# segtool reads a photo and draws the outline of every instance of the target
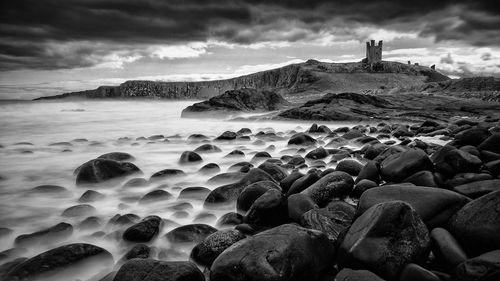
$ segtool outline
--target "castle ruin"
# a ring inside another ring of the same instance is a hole
[[[366,63],[371,65],[375,63],[383,61],[382,60],[382,48],[383,42],[381,39],[378,44],[379,45],[375,45],[375,40],[371,40],[371,42],[366,42]]]

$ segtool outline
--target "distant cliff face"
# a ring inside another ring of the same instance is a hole
[[[77,98],[138,98],[161,99],[205,99],[219,95],[229,90],[244,88],[253,88],[261,90],[271,90],[286,96],[298,94],[322,94],[328,92],[354,91],[378,89],[382,87],[389,88],[411,84],[419,85],[425,82],[444,81],[450,79],[427,67],[409,65],[392,62],[381,62],[372,69],[366,64],[358,63],[326,63],[310,60],[304,63],[289,65],[284,67],[225,80],[194,82],[166,82],[144,81],[127,81],[118,86],[102,86],[96,89],[69,93],[55,96],[38,98],[42,99]]]
[[[463,78],[425,84],[421,87],[421,91],[432,93],[441,93],[466,98],[476,98],[488,101],[500,102],[500,78],[490,77],[472,77],[470,78]]]

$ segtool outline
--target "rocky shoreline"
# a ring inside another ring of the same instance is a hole
[[[190,135],[185,141],[197,147],[179,155],[179,169],[163,169],[146,178],[134,156],[124,152],[109,153],[84,163],[75,170],[75,184],[83,190],[78,203],[61,212],[61,221],[70,218],[84,219],[78,226],[64,222],[15,237],[13,247],[0,253],[0,259],[9,261],[0,265],[0,280],[52,280],[62,272],[71,273],[67,280],[75,280],[80,267],[95,276],[87,280],[144,281],[167,280],[261,280],[498,280],[500,276],[500,121],[492,116],[483,119],[457,118],[446,123],[429,120],[413,124],[383,123],[331,129],[327,126],[314,124],[305,131],[276,132],[271,128],[257,132],[244,128],[238,131],[227,131],[212,140],[201,134]],[[34,256],[25,256],[26,250],[35,245],[61,241],[81,228],[95,229],[102,219],[93,205],[104,197],[98,188],[132,188],[151,184],[160,185],[156,190],[144,194],[137,203],[172,202],[178,217],[193,208],[182,199],[191,198],[203,204],[204,216],[213,218],[212,210],[226,210],[215,225],[196,223],[175,226],[163,236],[158,236],[162,229],[173,223],[169,218],[156,215],[153,207],[147,216],[128,214],[105,218],[114,230],[97,230],[91,235],[113,240],[129,250],[122,256],[114,256],[105,248],[83,242],[63,245]],[[160,187],[175,179],[186,179],[190,176],[181,168],[194,163],[204,164],[197,174],[214,175],[206,182],[217,185],[214,189],[203,187],[183,187],[177,198]],[[222,172],[218,163],[203,163],[206,153],[221,152],[220,144],[229,144],[235,148],[220,160],[235,162],[226,172]],[[44,185],[32,189],[40,198],[66,192],[64,186]],[[252,159],[244,161],[245,152],[239,149],[249,142],[270,144],[268,149],[247,153]],[[179,244],[190,250],[190,259],[171,261]],[[14,230],[7,227],[0,227],[0,239],[10,239]],[[277,153],[272,147],[277,140],[287,142],[287,148]],[[437,137],[447,144],[441,145],[425,140],[429,136]],[[382,107],[386,104],[379,100],[361,101]],[[163,135],[149,137],[150,141],[168,141]],[[171,248],[158,247],[158,241],[165,241]]]

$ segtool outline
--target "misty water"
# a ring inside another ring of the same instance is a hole
[[[217,163],[221,168],[221,172],[226,172],[231,165],[243,161],[250,161],[256,166],[265,160],[252,162],[253,154],[259,151],[268,151],[274,158],[296,154],[297,148],[287,147],[287,141],[294,132],[307,130],[313,122],[251,121],[232,121],[220,119],[180,119],[181,110],[194,101],[169,102],[155,101],[84,101],[78,102],[0,102],[0,175],[4,179],[0,180],[0,227],[7,227],[15,231],[10,235],[0,238],[0,251],[13,248],[16,236],[41,230],[63,222],[72,223],[74,230],[71,237],[48,244],[27,247],[0,261],[4,263],[17,257],[29,257],[64,244],[82,242],[98,245],[112,253],[116,262],[132,246],[120,237],[124,229],[107,223],[116,214],[134,213],[140,216],[157,215],[167,220],[157,238],[150,244],[158,249],[154,258],[166,260],[187,260],[192,245],[170,245],[163,235],[179,225],[194,223],[204,223],[214,226],[219,217],[232,209],[203,210],[203,200],[190,200],[176,199],[181,189],[188,187],[201,186],[213,189],[223,183],[208,184],[207,180],[214,175],[199,174],[199,168],[208,163]],[[121,187],[128,179],[101,187],[91,188],[107,195],[104,199],[90,203],[98,211],[93,215],[100,219],[102,225],[88,230],[77,227],[87,216],[69,218],[60,216],[66,208],[79,204],[77,199],[89,188],[76,186],[73,172],[79,165],[102,154],[115,151],[128,152],[136,158],[133,162],[145,173],[141,177],[148,179],[154,173],[167,168],[181,169],[187,173],[186,177],[155,182],[143,187]],[[180,165],[178,161],[182,152],[195,149],[205,142],[187,140],[191,134],[202,134],[208,136],[208,141],[218,146],[223,152],[201,154],[203,162],[193,165]],[[252,129],[251,141],[213,142],[214,138],[227,130],[236,131],[242,128]],[[153,203],[140,204],[139,199],[145,194],[158,188],[168,191],[174,196],[170,199]],[[60,193],[32,193],[30,189],[40,185],[57,185],[65,187],[68,191]],[[274,132],[282,138],[271,141],[261,140],[254,135],[260,131]],[[247,155],[239,158],[229,158],[223,157],[235,149],[242,150]],[[174,207],[181,202],[187,202],[193,205],[179,212]],[[341,126],[351,126],[356,124],[322,123],[328,125],[332,130]],[[166,139],[147,140],[149,136],[162,134]],[[94,235],[101,230],[105,235]],[[321,141],[325,136],[315,136]],[[310,148],[300,154],[304,156]]]

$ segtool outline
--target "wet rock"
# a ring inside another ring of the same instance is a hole
[[[54,185],[42,185],[35,187],[30,190],[30,193],[63,193],[68,191],[65,187]]]
[[[214,176],[207,180],[207,184],[219,184],[230,183],[235,182],[241,179],[245,176],[245,173],[239,172],[227,172],[229,173],[224,173],[218,174]]]
[[[390,202],[382,203],[373,206],[355,220],[340,244],[337,260],[340,267],[345,267],[355,269],[366,269],[371,271],[383,278],[389,280],[397,280],[401,272],[406,264],[414,262],[418,263],[424,261],[428,254],[429,242],[429,235],[426,227],[419,217],[409,204],[399,201],[394,201]]]
[[[335,280],[342,281],[385,281],[379,277],[375,274],[367,270],[353,270],[348,268],[344,268],[336,275]]]
[[[121,152],[112,152],[110,153],[106,153],[96,158],[101,159],[103,159],[117,161],[119,162],[124,161],[134,161],[135,159],[136,158],[127,153]]]
[[[402,281],[439,281],[441,280],[437,275],[430,271],[416,264],[412,263],[410,263],[404,267],[399,280]]]
[[[260,181],[249,185],[242,190],[237,199],[236,209],[241,213],[246,213],[257,199],[269,190],[272,189],[280,190],[280,188],[275,182],[271,181]]]
[[[62,216],[65,217],[71,217],[88,216],[98,211],[92,206],[88,204],[79,204],[81,205],[76,205],[68,208],[63,211]]]
[[[205,279],[202,272],[197,267],[194,263],[183,261],[162,261],[150,259],[133,259],[128,261],[120,267],[113,280],[114,281],[157,281],[161,280],[178,281],[204,281]]]
[[[202,134],[193,134],[189,136],[188,139],[189,140],[204,140],[208,139],[208,137]]]
[[[222,150],[218,147],[214,145],[210,144],[203,144],[194,150],[194,152],[201,153],[210,153],[221,152]]]
[[[205,224],[190,224],[178,227],[170,231],[165,235],[166,239],[172,243],[179,243],[194,242],[198,243],[202,241],[209,235],[217,231],[217,229]]]
[[[217,227],[221,227],[234,226],[242,223],[243,221],[243,217],[241,214],[233,212],[229,212],[220,217],[217,221],[216,224]]]
[[[453,187],[453,190],[468,197],[475,199],[492,192],[499,191],[500,189],[500,179],[496,179],[492,180],[476,181]]]
[[[134,178],[129,180],[121,187],[125,188],[136,187],[144,187],[149,185],[147,184],[149,184],[147,180],[143,178]]]
[[[129,162],[120,162],[112,160],[102,159],[97,159],[91,160],[85,163],[79,168],[76,179],[76,184],[78,185],[95,184],[118,178],[127,176],[138,173],[141,173],[141,170],[133,164]]]
[[[457,145],[464,146],[469,145],[473,146],[477,146],[479,145],[489,137],[491,136],[491,134],[487,129],[483,128],[475,127],[477,128],[473,128],[465,130],[455,135],[455,142]]]
[[[160,180],[176,178],[186,176],[186,175],[182,170],[176,169],[165,169],[158,172],[154,173],[151,177],[149,181],[151,182]]]
[[[101,219],[95,216],[90,216],[92,217],[88,217],[81,222],[80,223],[78,226],[79,229],[87,230],[91,229],[95,229],[101,226]]]
[[[500,160],[495,160],[497,161],[492,161],[484,164],[484,166],[493,176],[498,177],[500,174]]]
[[[380,143],[375,143],[377,144],[369,145],[366,149],[364,154],[364,158],[367,159],[372,160],[374,159],[385,150],[388,148],[388,145]]]
[[[276,280],[283,280],[293,281],[306,280],[317,281],[321,278],[333,263],[334,255],[334,249],[329,243],[327,238],[323,233],[299,227],[294,225],[286,224],[257,234],[234,244],[223,252],[212,264],[210,277],[211,281]]]
[[[134,224],[140,220],[140,217],[134,214],[130,214],[120,215],[118,214],[111,218],[109,222],[110,224],[121,225],[125,225]]]
[[[346,159],[339,162],[334,170],[344,172],[349,174],[352,176],[358,176],[358,175],[363,168],[363,164],[362,164],[356,160],[352,159]]]
[[[356,183],[360,182],[361,180],[366,179],[374,182],[378,184],[380,181],[379,167],[376,161],[368,161],[363,167],[357,176],[355,182]]]
[[[269,153],[265,151],[260,151],[262,152],[257,152],[252,159],[255,160],[261,158],[259,159],[266,158],[270,158],[272,157]]]
[[[354,188],[350,195],[351,197],[356,198],[360,198],[360,197],[363,193],[369,189],[373,188],[378,186],[378,184],[372,181],[367,179],[364,179],[356,183]]]
[[[343,197],[348,195],[352,190],[354,186],[354,181],[351,176],[346,173],[337,171],[326,175],[310,186],[301,192],[309,196],[320,207],[325,205],[329,202],[334,198]]]
[[[305,175],[297,171],[295,172],[293,172],[287,176],[287,177],[280,181],[280,184],[279,184],[283,192],[286,194],[295,181]]]
[[[246,223],[253,224],[261,226],[274,226],[282,224],[288,221],[288,216],[286,203],[286,199],[283,195],[280,190],[274,189],[270,189],[262,195],[257,199],[255,201],[245,215],[244,220]]]
[[[327,157],[328,156],[328,152],[325,148],[321,147],[320,147],[313,150],[306,154],[305,158],[308,159],[323,159]]]
[[[86,203],[93,202],[101,200],[105,197],[105,195],[99,192],[92,190],[87,190],[82,194],[78,200],[78,202],[82,203]]]
[[[194,208],[192,204],[188,202],[175,202],[175,203],[167,208],[169,210],[178,211],[182,211],[191,210]]]
[[[419,214],[420,218],[431,228],[446,224],[449,218],[471,200],[466,197],[451,191],[443,189],[428,187],[397,185],[388,185],[370,189],[364,192],[361,196],[358,205],[357,214],[358,216],[376,204],[398,200],[403,201],[411,205],[415,211]]]
[[[288,146],[289,145],[307,146],[314,145],[316,142],[316,140],[310,136],[306,134],[302,133],[297,133],[290,138],[288,142]]]
[[[261,181],[275,181],[269,174],[258,168],[254,168],[249,171],[242,179],[235,183],[221,186],[217,188],[210,192],[205,201],[204,206],[207,206],[211,204],[218,204],[236,201],[239,195],[244,188],[249,185],[256,182]]]
[[[225,156],[226,157],[244,157],[245,155],[245,153],[243,151],[239,150],[234,150],[232,151]]]
[[[433,165],[429,157],[423,150],[419,149],[411,149],[404,152],[391,155],[386,158],[381,162],[380,167],[380,172],[382,179],[388,182],[400,182],[410,176],[420,171],[432,171]]]
[[[201,242],[196,245],[192,250],[190,256],[194,261],[204,266],[210,267],[215,259],[225,250],[235,243],[247,237],[244,234],[237,230],[231,229],[226,230],[221,230],[213,233],[208,236]]]
[[[93,262],[94,265],[105,266],[109,266],[114,262],[111,254],[100,247],[89,244],[77,243],[79,244],[70,244],[59,247],[42,253],[25,261],[18,265],[6,274],[5,280],[37,280],[42,275],[46,276],[50,274],[57,274],[57,271],[63,270],[67,270],[73,266],[83,262],[88,263]],[[78,278],[74,274],[73,278]]]
[[[449,188],[453,188],[453,187],[469,183],[474,182],[489,180],[493,179],[492,175],[488,173],[484,172],[479,172],[481,173],[463,173],[455,174],[452,178],[445,181],[444,181],[443,185]]]
[[[435,228],[430,232],[431,242],[431,248],[432,252],[435,256],[440,265],[447,269],[452,269],[467,259],[467,255],[466,254],[460,245],[452,235],[448,231],[443,228]]]
[[[313,209],[303,214],[300,220],[301,225],[308,228],[318,230],[326,234],[331,242],[335,243],[342,232],[351,225],[355,214],[355,208],[352,206],[342,201],[333,201],[324,208],[318,209]]]
[[[450,218],[448,229],[464,248],[469,253],[475,255],[484,253],[488,251],[495,250],[500,248],[500,237],[498,234],[500,231],[500,220],[498,219],[500,214],[500,191],[496,191],[487,194],[472,201],[464,206]]]
[[[451,175],[464,172],[477,172],[481,169],[482,164],[481,160],[477,157],[466,152],[455,148],[449,145],[446,145],[439,149],[431,155],[431,159],[434,164],[437,171],[447,175]]]
[[[500,279],[500,250],[496,250],[494,251],[488,252],[481,255],[468,260],[464,262],[457,266],[453,275],[453,280],[462,281],[491,281]]]
[[[151,248],[148,246],[144,244],[135,244],[118,262],[118,264],[122,264],[127,261],[133,259],[146,259],[150,257],[151,252]]]
[[[211,191],[211,190],[205,187],[187,187],[182,190],[179,194],[178,199],[189,199],[200,200],[204,200]]]
[[[258,166],[258,168],[266,172],[277,182],[279,182],[288,176],[288,175],[287,171],[283,168],[275,164],[267,162],[265,162]]]
[[[236,139],[237,135],[235,132],[227,131],[225,131],[225,132],[216,138],[215,137],[215,141],[227,141]]]
[[[214,222],[217,218],[215,215],[207,212],[201,212],[194,217],[193,222],[204,222],[209,223]]]
[[[312,200],[309,196],[299,193],[293,194],[288,197],[287,200],[288,217],[296,222],[300,222],[303,214],[312,209],[318,208],[316,204]]]
[[[355,139],[361,137],[365,136],[364,133],[363,133],[356,129],[351,129],[353,130],[350,130],[343,135],[342,134],[342,138],[346,139],[347,140]]]
[[[402,181],[404,183],[411,183],[418,186],[438,187],[438,185],[435,180],[434,174],[432,172],[428,171],[420,171],[410,176]]]
[[[144,195],[139,201],[140,204],[143,204],[155,202],[167,200],[172,198],[173,196],[172,194],[166,191],[162,190],[154,190]]]
[[[205,174],[212,174],[217,173],[221,171],[220,166],[215,163],[209,163],[200,168],[199,172]]]
[[[500,133],[495,133],[486,139],[479,145],[477,147],[480,151],[484,151],[484,150],[499,154],[500,154],[500,146],[497,144],[500,143]]]
[[[31,245],[29,246],[40,244],[48,244],[61,241],[71,236],[73,232],[73,228],[71,224],[65,223],[63,222],[48,228],[29,234],[24,234],[17,237],[14,242],[16,246],[22,246],[20,247]]]
[[[127,241],[141,243],[150,241],[159,233],[161,225],[162,219],[157,216],[147,216],[140,222],[132,226],[125,230],[123,234],[123,239]]]
[[[289,196],[293,194],[299,193],[303,191],[313,184],[317,182],[321,177],[317,172],[313,172],[305,175],[295,181],[291,186],[286,195]]]
[[[197,162],[203,161],[202,160],[201,156],[197,153],[192,151],[185,151],[181,154],[180,158],[179,163],[183,164]]]

